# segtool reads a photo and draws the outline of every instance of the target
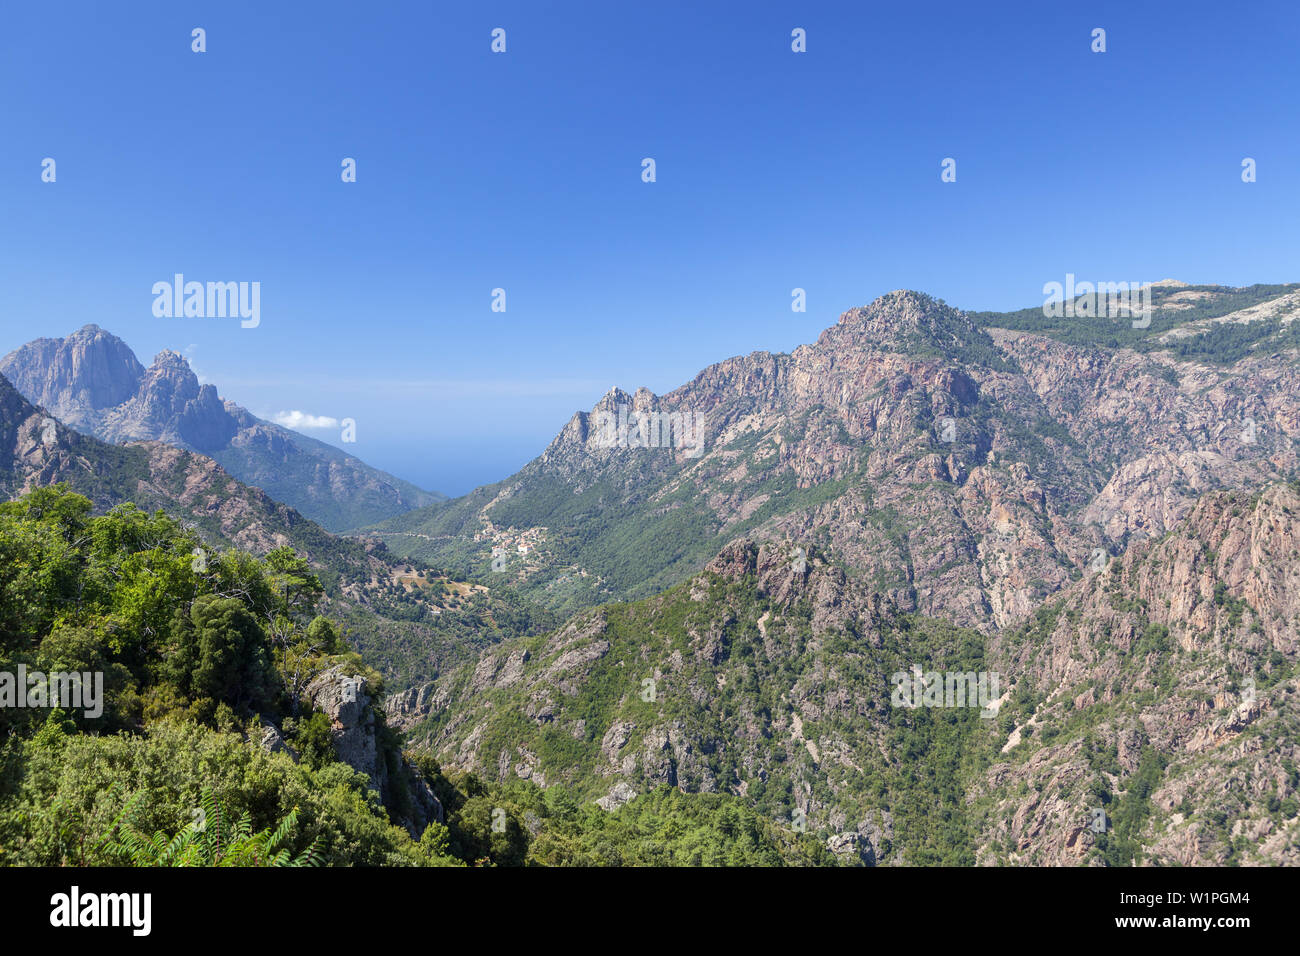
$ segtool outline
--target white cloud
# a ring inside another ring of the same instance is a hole
[[[195,374],[200,385],[209,384],[213,384],[196,365],[196,357],[198,349],[198,344],[188,344],[182,352],[191,369]]]
[[[290,411],[281,411],[272,416],[272,421],[284,427],[292,429],[322,429],[335,428],[339,426],[339,420],[333,417],[313,415],[296,410]]]

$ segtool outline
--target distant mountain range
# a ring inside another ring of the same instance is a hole
[[[39,340],[3,360],[51,405],[39,410],[0,377],[0,494],[65,480],[104,508],[126,501],[167,510],[215,540],[258,553],[289,543],[321,570],[329,612],[389,682],[384,714],[412,749],[500,794],[555,787],[612,812],[635,801],[659,807],[656,788],[740,803],[795,843],[812,833],[819,853],[844,864],[1300,864],[1300,286],[1200,287],[1170,281],[1151,287],[1152,313],[1142,320],[1081,312],[967,313],[916,291],[896,291],[845,313],[810,346],[725,359],[665,396],[613,389],[589,412],[577,412],[539,457],[501,483],[388,517],[347,537],[335,537],[198,451],[205,444],[225,455],[265,424],[219,399],[171,352],[144,371],[121,342],[90,326],[66,340]],[[922,698],[919,684],[933,675],[983,681],[978,707]],[[53,408],[118,442],[144,432],[159,440],[110,444],[66,428]],[[529,825],[548,854],[564,855],[539,818]],[[901,683],[919,688],[909,704],[898,701]]]
[[[445,498],[372,467],[335,447],[262,420],[232,402],[221,400],[215,385],[201,384],[183,356],[171,350],[160,352],[147,370],[123,341],[92,323],[64,338],[40,338],[0,358],[0,371],[25,397],[71,427],[109,442],[157,441],[210,456],[241,481],[256,486],[334,532],[356,528]]]
[[[10,500],[32,489],[62,483],[91,499],[99,513],[128,502],[148,511],[160,509],[195,530],[211,547],[239,549],[259,557],[278,547],[289,546],[310,562],[326,588],[325,607],[345,628],[354,646],[375,660],[400,688],[436,676],[446,664],[472,658],[478,649],[502,638],[555,624],[553,616],[526,608],[508,592],[497,593],[452,580],[430,568],[417,569],[393,556],[381,544],[334,535],[261,489],[240,482],[210,457],[156,440],[111,444],[73,430],[26,399],[0,375],[0,497]]]

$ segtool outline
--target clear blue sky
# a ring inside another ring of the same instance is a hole
[[[1064,278],[1242,283],[1300,281],[1300,8],[1292,2],[1068,3],[275,3],[272,2],[6,4],[0,16],[0,280],[4,291],[0,351],[94,321],[124,338],[147,363],[161,347],[188,350],[198,371],[227,397],[264,416],[289,409],[358,421],[356,455],[425,486],[456,494],[506,475],[539,452],[575,410],[589,408],[611,385],[669,391],[715,360],[760,349],[787,351],[812,339],[842,311],[896,288],[918,288],[964,308],[1016,308],[1041,302],[1043,283]],[[236,319],[155,319],[151,286],[179,271],[196,280],[261,282],[262,326],[243,330]],[[358,183],[339,181],[343,156],[358,160]],[[808,53],[790,52],[792,28],[807,29]],[[808,312],[791,313],[791,288],[807,289]],[[492,28],[507,29],[507,53],[490,52]],[[1107,29],[1107,53],[1090,52],[1092,28]],[[942,158],[957,159],[957,183],[940,182]],[[193,27],[207,29],[207,53],[190,52]],[[656,158],[658,182],[641,182],[641,159]],[[1257,159],[1258,182],[1241,183],[1240,162]],[[41,160],[57,160],[57,183],[41,183]],[[494,287],[506,288],[507,313],[489,310]]]

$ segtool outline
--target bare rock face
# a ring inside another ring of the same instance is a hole
[[[413,725],[428,716],[436,708],[435,695],[435,684],[427,683],[390,696],[386,699],[384,707],[386,718],[390,726],[401,730]]]
[[[0,370],[32,401],[43,406],[64,423],[110,442],[154,439],[210,454],[226,446],[238,430],[237,422],[226,410],[212,385],[202,386],[182,355],[168,349],[158,353],[151,368],[144,369],[124,342],[95,325],[88,325],[64,339],[39,339],[0,359]]]
[[[396,767],[396,778],[390,777],[389,759],[379,747],[376,732],[378,718],[364,678],[347,674],[341,666],[335,666],[321,673],[305,688],[305,699],[329,717],[332,726],[334,747],[339,760],[360,772],[366,774],[386,805],[394,806],[396,790],[403,790],[409,799],[409,814],[401,821],[416,838],[430,821],[444,822],[444,808],[423,776],[399,754],[393,756]]]
[[[871,867],[876,861],[875,851],[871,843],[860,833],[856,831],[847,831],[833,834],[827,838],[827,848],[843,862],[852,862]]]
[[[625,782],[620,781],[611,789],[607,795],[595,801],[603,810],[612,811],[634,799],[637,795],[637,791]]]
[[[284,753],[291,757],[296,763],[298,756],[294,749],[288,745],[279,729],[270,723],[264,723],[258,745],[268,753]]]
[[[1032,720],[1040,732],[1088,710],[1109,714],[1090,729],[1091,747],[1082,747],[1078,738],[1036,744],[1017,729],[974,796],[997,795],[982,841],[988,846],[1012,845],[1011,862],[1073,866],[1086,857],[1098,838],[1086,823],[1095,784],[1122,789],[1124,776],[1138,770],[1144,750],[1160,754],[1166,765],[1150,798],[1153,818],[1139,835],[1143,857],[1165,865],[1221,865],[1229,861],[1229,835],[1250,835],[1257,863],[1286,864],[1298,861],[1288,834],[1295,824],[1267,809],[1295,790],[1294,764],[1300,756],[1292,730],[1300,716],[1294,667],[1300,645],[1300,484],[1273,484],[1257,493],[1213,492],[1198,499],[1181,522],[1159,540],[1143,539],[1065,592],[1053,626],[999,637],[991,643],[993,661],[1042,700]],[[1098,751],[1113,747],[1114,765],[1100,775],[1093,764]],[[1134,700],[1124,707],[1106,709],[1115,700]]]
[[[123,419],[138,428],[172,429],[174,421],[182,416],[189,404],[198,398],[200,387],[197,377],[180,354],[170,350],[164,350],[158,354],[143,378],[139,391],[132,404],[136,407],[123,413]]]
[[[145,438],[169,442],[210,454],[226,447],[238,431],[238,424],[218,397],[215,385],[202,385],[182,355],[165,349],[156,358],[141,380],[137,395],[105,415],[99,429],[111,440],[124,441]]]
[[[34,403],[45,408],[62,421],[74,427],[93,420],[97,411],[112,408],[132,398],[139,389],[145,370],[125,343],[96,325],[90,324],[64,339],[39,338],[0,359],[0,371]]]
[[[356,770],[369,776],[375,788],[383,794],[387,792],[388,769],[378,750],[376,736],[376,717],[364,678],[346,674],[341,667],[336,666],[321,673],[306,687],[305,698],[331,720],[335,749],[339,759]]]

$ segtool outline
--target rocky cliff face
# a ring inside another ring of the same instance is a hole
[[[119,442],[147,438],[179,445],[210,454],[228,445],[238,432],[238,422],[227,411],[212,385],[201,385],[185,359],[176,352],[165,350],[156,356],[153,364],[142,377],[136,394],[104,415],[92,431],[108,440]]]
[[[306,688],[305,699],[330,719],[337,758],[368,777],[387,807],[405,807],[405,817],[401,822],[417,837],[431,821],[444,822],[444,809],[424,778],[407,763],[401,754],[384,745],[376,733],[382,718],[376,713],[365,679],[336,666],[321,673]],[[405,792],[406,800],[399,799],[398,790]]]
[[[334,667],[317,676],[306,688],[305,698],[312,706],[326,714],[331,720],[335,750],[340,760],[370,777],[373,785],[382,793],[388,789],[388,768],[380,752],[376,737],[376,715],[363,678],[345,673],[340,667]]]
[[[136,394],[146,371],[125,343],[91,323],[64,339],[40,338],[0,359],[0,371],[23,391],[30,401],[45,408],[61,420],[74,424],[92,418],[97,411],[112,408],[127,401]]]
[[[611,810],[657,785],[742,795],[780,821],[802,821],[839,855],[866,863],[1200,864],[1300,862],[1295,855],[1300,662],[1300,484],[1274,484],[1260,492],[1211,493],[1166,537],[1143,540],[1063,591],[1026,624],[986,636],[898,610],[876,588],[812,551],[799,568],[782,546],[737,543],[724,550],[706,571],[670,592],[638,603],[586,611],[549,636],[504,642],[465,670],[402,698],[402,712],[417,744],[431,747],[443,762],[494,778],[563,785]],[[998,674],[996,698],[956,710],[907,709],[895,699],[896,674],[914,670]]]
[[[998,346],[1014,359],[1054,420],[1060,423],[1086,452],[1094,470],[1106,482],[1082,514],[1083,522],[1101,527],[1110,543],[1120,546],[1134,536],[1159,536],[1183,518],[1198,497],[1208,490],[1256,487],[1295,474],[1300,467],[1300,385],[1294,351],[1246,358],[1227,367],[1177,361],[1167,353],[1142,354],[1126,349],[1111,351],[1067,345],[1042,336],[993,330]]]
[[[346,530],[438,501],[442,498],[392,477],[329,445],[260,420],[233,403],[222,401],[214,385],[201,384],[183,356],[171,350],[161,351],[146,370],[124,342],[92,324],[63,339],[37,339],[0,359],[0,370],[28,399],[71,427],[109,442],[158,441],[214,457],[233,475],[264,490],[332,530]]]
[[[978,328],[969,316],[918,293],[896,292],[846,313],[815,342],[786,355],[757,353],[720,362],[668,395],[612,390],[590,411],[576,414],[541,456],[513,477],[421,518],[417,512],[375,530],[393,550],[437,562],[456,562],[472,537],[482,560],[459,571],[486,570],[494,542],[531,533],[541,538],[530,559],[507,568],[509,581],[537,600],[566,609],[654,593],[692,574],[730,541],[745,538],[821,546],[866,577],[895,605],[987,631],[1014,623],[1083,572],[1098,552],[1117,554],[1134,538],[1160,535],[1184,517],[1199,495],[1214,489],[1256,488],[1300,470],[1300,363],[1294,349],[1253,354],[1226,366],[1176,360],[1169,352],[1075,346],[1033,333]],[[702,454],[675,444],[609,440],[608,421],[643,420],[698,420],[705,439]]]
[[[1290,479],[1300,474],[1300,356],[1294,347],[1263,348],[1226,361],[1188,360],[1168,349],[1081,345],[1026,331],[978,328],[969,317],[916,293],[895,293],[846,314],[810,346],[725,360],[667,396],[611,390],[590,413],[577,413],[542,456],[509,480],[444,508],[424,528],[484,547],[511,534],[538,533],[541,553],[507,571],[510,581],[542,598],[594,581],[583,600],[654,594],[634,604],[583,611],[548,637],[505,642],[462,670],[400,697],[398,719],[445,762],[494,777],[570,786],[611,810],[655,784],[738,793],[781,821],[800,813],[838,855],[873,863],[1292,862],[1298,783],[1294,754],[1300,503]],[[917,667],[999,674],[1001,692],[986,716],[963,713],[941,722],[892,703],[891,674]],[[607,424],[622,408],[628,416],[699,414],[705,422],[705,452],[609,443]],[[444,555],[433,541],[414,552],[435,559]]]
[[[1070,590],[1033,625],[999,636],[990,649],[1033,703],[1031,716],[1016,725],[1001,749],[1004,756],[973,789],[988,803],[982,837],[987,861],[1068,864],[1083,859],[1096,844],[1114,836],[1115,819],[1147,750],[1163,764],[1147,786],[1147,818],[1129,835],[1130,853],[1159,864],[1300,863],[1294,839],[1296,816],[1278,811],[1283,801],[1296,799],[1298,652],[1300,648],[1300,484],[1270,486],[1257,494],[1221,493],[1205,496],[1167,537],[1140,543]],[[1099,832],[1081,823],[1097,807],[1111,821]]]

